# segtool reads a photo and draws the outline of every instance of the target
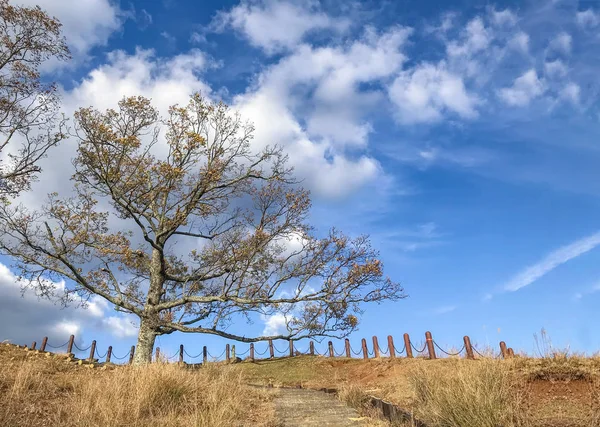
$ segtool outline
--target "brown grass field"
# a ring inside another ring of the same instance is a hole
[[[451,427],[570,426],[600,426],[600,357],[580,357],[558,352],[538,358],[517,357],[507,360],[484,358],[475,361],[456,358],[429,360],[421,358],[367,360],[303,356],[225,365],[219,362],[197,370],[184,370],[174,364],[159,363],[137,368],[108,366],[92,368],[67,362],[65,357],[55,357],[0,343],[0,425],[4,427],[41,426],[277,426],[273,405],[273,393],[247,385],[300,386],[308,388],[337,387],[341,399],[360,409],[364,415],[377,416],[366,404],[368,395],[384,398],[411,412],[429,426]],[[372,418],[365,425],[385,426],[391,423]]]

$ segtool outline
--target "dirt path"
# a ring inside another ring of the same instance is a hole
[[[280,426],[285,427],[324,426],[334,427],[359,426],[363,425],[357,411],[349,407],[332,395],[319,391],[304,389],[296,389],[282,388],[277,390],[277,394],[274,401],[277,420]]]

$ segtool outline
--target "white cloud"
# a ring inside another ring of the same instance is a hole
[[[137,336],[137,329],[131,323],[132,318],[128,316],[111,316],[107,314],[109,303],[97,296],[92,297],[88,303],[87,308],[63,307],[48,300],[38,298],[36,288],[28,288],[21,297],[21,289],[22,284],[14,274],[4,265],[0,263],[0,340],[7,339],[14,343],[25,344],[35,341],[39,343],[44,336],[49,336],[49,343],[56,346],[64,343],[71,333],[76,336],[77,342],[81,342],[82,334],[89,329],[101,330],[119,338]],[[54,283],[56,297],[64,296],[65,282]]]
[[[207,40],[205,35],[198,32],[192,32],[191,36],[190,34],[189,42],[193,44],[199,44],[206,43]]]
[[[243,116],[255,124],[256,130],[254,143],[256,147],[277,143],[284,146],[297,173],[316,194],[326,197],[343,197],[381,174],[380,166],[375,159],[362,155],[352,158],[345,155],[346,147],[365,148],[371,125],[361,117],[377,105],[376,101],[383,99],[383,93],[375,88],[398,71],[406,59],[401,50],[411,30],[400,28],[395,28],[380,34],[368,28],[363,37],[347,46],[316,48],[305,45],[298,48],[295,52],[269,67],[259,76],[257,85],[234,99],[234,106],[240,110]],[[376,87],[371,90],[360,90],[360,83],[370,83]]]
[[[531,100],[541,95],[545,90],[544,82],[539,79],[535,70],[534,69],[530,69],[515,80],[512,87],[504,88],[499,90],[498,94],[503,101],[512,106],[524,106],[529,104]]]
[[[593,9],[588,9],[584,11],[577,12],[576,17],[576,21],[579,26],[584,29],[593,29],[597,27],[600,23],[600,14],[595,12]]]
[[[523,53],[529,53],[529,46],[530,38],[528,34],[522,31],[519,31],[509,40],[508,45],[514,49],[519,51]]]
[[[505,9],[501,11],[492,10],[491,15],[491,19],[494,24],[498,26],[511,26],[515,25],[517,21],[517,17],[510,9]]]
[[[333,19],[319,9],[316,3],[306,1],[302,2],[263,0],[255,2],[244,1],[227,12],[220,12],[212,23],[215,30],[222,31],[227,27],[231,27],[243,34],[253,46],[261,48],[266,52],[270,54],[292,49],[300,43],[306,35],[313,31],[327,29],[338,31],[344,31],[350,23],[343,19]]]
[[[577,301],[581,300],[584,296],[586,296],[600,292],[600,282],[596,284],[587,289],[580,292],[575,293],[573,297],[573,300]]]
[[[485,49],[490,45],[492,38],[490,31],[485,26],[482,19],[480,17],[476,17],[468,23],[466,27],[462,32],[460,41],[451,41],[447,46],[447,52],[450,57],[471,56]]]
[[[93,47],[106,45],[110,36],[121,28],[124,14],[116,4],[109,0],[88,0],[68,1],[46,0],[22,0],[18,3],[31,7],[38,5],[50,15],[56,17],[63,25],[62,31],[72,52],[75,63],[86,59],[89,52]],[[52,62],[50,66],[61,66],[62,63]]]
[[[539,262],[526,268],[511,279],[503,286],[504,290],[512,292],[529,285],[537,280],[557,267],[597,247],[600,243],[600,232],[598,232],[562,247],[552,252]]]
[[[437,308],[434,310],[434,314],[440,315],[449,313],[454,311],[458,308],[457,307],[456,305],[450,305],[448,306],[444,306]]]
[[[287,333],[287,324],[288,320],[284,314],[280,313],[268,316],[263,316],[263,321],[265,322],[265,326],[263,331],[263,335],[268,336],[273,336]]]
[[[568,70],[566,66],[560,59],[556,59],[556,60],[544,63],[545,72],[548,77],[553,78],[562,77],[566,75]]]
[[[550,49],[559,52],[563,53],[567,55],[571,53],[572,45],[572,36],[565,32],[560,32],[555,38],[550,41],[549,46]]]
[[[412,70],[401,73],[389,88],[389,95],[397,109],[397,116],[400,122],[407,123],[434,122],[442,119],[445,113],[454,113],[463,118],[473,118],[477,116],[476,105],[480,102],[476,96],[467,92],[462,78],[448,71],[444,63],[436,65],[425,63]]]
[[[577,83],[569,82],[561,89],[560,93],[560,97],[570,102],[575,105],[579,105],[580,99],[580,87]]]

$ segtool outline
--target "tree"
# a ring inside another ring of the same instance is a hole
[[[39,68],[45,62],[52,59],[65,60],[69,58],[69,51],[61,34],[61,25],[57,19],[49,16],[38,7],[30,8],[9,5],[8,0],[0,0],[0,157],[0,199],[5,203],[7,198],[29,188],[31,182],[39,171],[38,161],[46,155],[48,150],[65,137],[61,131],[64,121],[59,121],[57,132],[58,98],[55,85],[41,83]]]
[[[383,277],[382,265],[366,236],[351,239],[332,229],[326,238],[318,239],[305,221],[310,205],[309,195],[292,177],[281,149],[268,147],[253,155],[251,147],[253,128],[221,103],[215,104],[194,93],[187,107],[171,106],[167,120],[161,120],[156,109],[143,97],[124,98],[117,109],[103,113],[88,107],[75,113],[75,135],[78,140],[78,153],[74,161],[74,196],[62,199],[54,192],[40,210],[31,212],[22,206],[3,208],[2,248],[17,260],[22,279],[51,297],[53,293],[50,279],[67,279],[73,284],[67,295],[88,297],[95,294],[109,301],[119,310],[140,318],[135,364],[151,361],[155,337],[177,331],[213,334],[244,342],[272,339],[294,340],[314,336],[345,336],[357,327],[360,303],[403,298],[401,286]],[[286,331],[272,336],[244,336],[226,331],[232,316],[245,315],[282,313],[286,321]],[[293,236],[300,236],[298,247],[292,250],[284,244]]]

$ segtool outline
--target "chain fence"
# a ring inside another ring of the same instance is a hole
[[[442,352],[447,355],[451,356],[455,356],[460,355],[465,348],[464,344],[461,349],[456,353],[449,352],[445,350],[441,347],[434,341],[432,340],[435,346],[436,347]]]

